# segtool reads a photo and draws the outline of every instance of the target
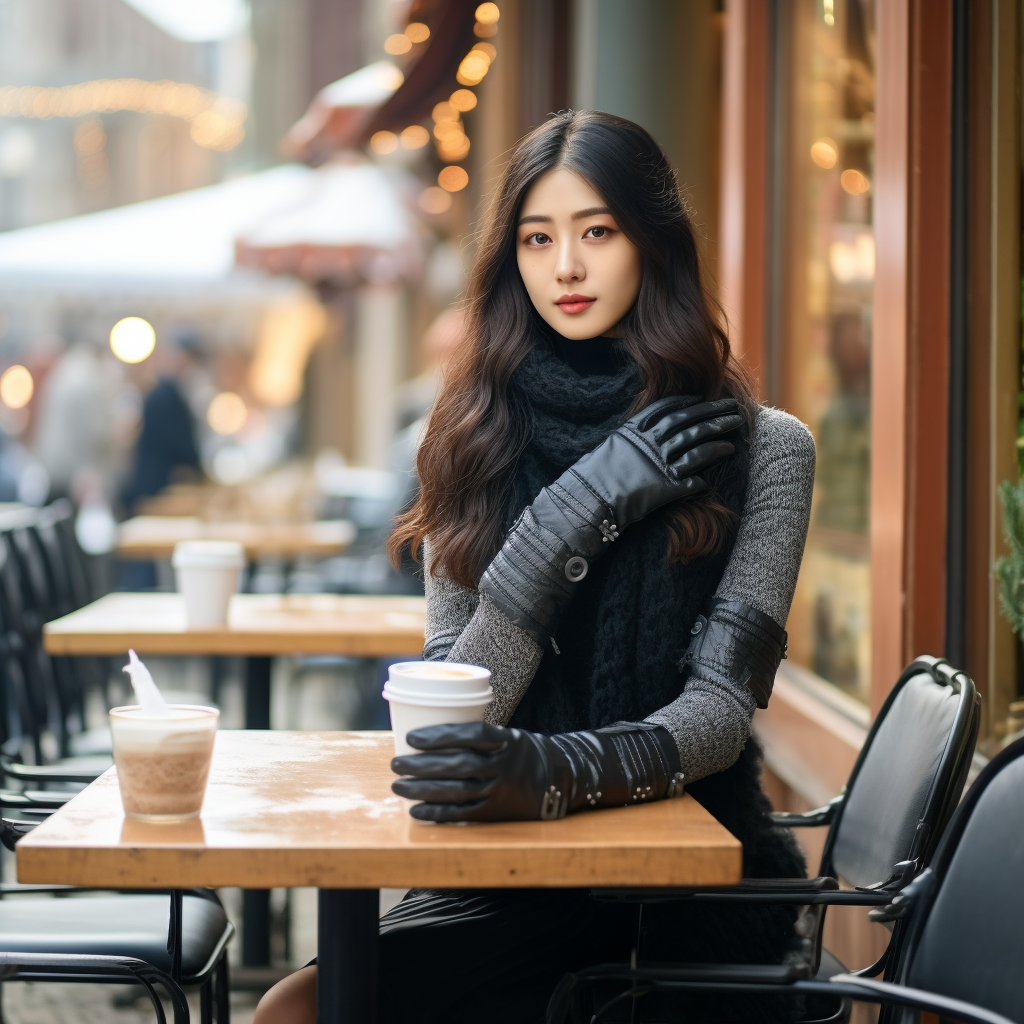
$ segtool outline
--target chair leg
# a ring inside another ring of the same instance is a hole
[[[216,1024],[230,1024],[230,987],[228,954],[225,949],[215,973],[215,980]]]
[[[203,984],[200,989],[200,996],[201,1024],[213,1024],[213,978],[208,978]]]

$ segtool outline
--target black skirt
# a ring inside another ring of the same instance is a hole
[[[568,889],[431,891],[413,890],[380,923],[379,1024],[543,1024],[550,995],[565,973],[601,963],[628,963],[635,948],[641,961],[778,963],[785,936],[792,936],[792,912],[787,909],[671,904],[639,906],[595,900],[588,890]],[[790,1021],[795,1007],[787,1000],[759,998],[755,1003],[713,994],[680,998],[647,997],[638,1004],[635,1020],[639,1021]],[[600,988],[582,1009],[584,1021],[602,1004],[617,995],[617,989]],[[618,1012],[601,1020],[631,1020],[628,1000]]]

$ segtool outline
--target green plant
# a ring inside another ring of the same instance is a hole
[[[1015,484],[1007,479],[999,485],[999,496],[1002,509],[1003,531],[1010,552],[996,561],[994,568],[999,582],[999,594],[1002,611],[1017,635],[1024,640],[1024,480]]]

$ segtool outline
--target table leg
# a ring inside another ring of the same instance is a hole
[[[271,671],[272,659],[268,657],[248,657],[246,667],[245,710],[245,729],[270,729],[271,694]]]
[[[270,962],[270,890],[244,890],[243,896],[242,941],[242,961],[245,966],[268,966]],[[270,699],[271,657],[249,657],[246,663],[245,716],[245,729],[270,729]]]
[[[318,902],[317,1024],[375,1024],[377,1017],[378,945],[379,939],[379,890],[348,890],[320,889]]]

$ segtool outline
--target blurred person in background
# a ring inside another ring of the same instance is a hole
[[[136,514],[139,500],[157,495],[172,483],[198,479],[201,474],[192,413],[183,391],[182,382],[194,366],[201,344],[197,335],[186,330],[173,335],[168,344],[158,345],[149,368],[151,385],[143,401],[141,426],[133,453],[131,469],[122,492],[123,503],[129,515]]]
[[[678,797],[684,788],[743,843],[744,877],[806,878],[805,861],[790,831],[772,824],[761,781],[762,753],[750,727],[754,709],[766,707],[785,647],[785,629],[808,528],[815,456],[810,432],[795,418],[756,403],[747,371],[732,354],[720,311],[707,289],[698,246],[673,170],[654,138],[637,124],[606,113],[567,111],[554,116],[519,143],[498,185],[469,291],[464,343],[448,368],[418,451],[418,500],[398,521],[389,547],[393,558],[406,549],[423,558],[427,609],[425,659],[488,667],[494,694],[481,722],[436,725],[406,734],[414,753],[393,759],[394,793],[415,801],[412,817],[431,822],[546,820],[596,808]],[[638,908],[596,900],[585,889],[412,891],[380,921],[379,1019],[384,1024],[539,1024],[560,977],[586,965],[642,959],[683,963],[781,963],[796,936],[793,907],[646,905],[638,943]],[[753,1022],[791,1020],[791,1008],[772,1000],[694,995],[666,1005],[669,1019]],[[317,974],[335,966],[311,964],[270,989],[257,1010],[256,1024],[314,1024]]]
[[[118,436],[117,412],[122,385],[121,371],[100,345],[80,340],[61,355],[42,384],[33,439],[33,448],[49,477],[51,498],[72,495],[76,475],[85,470],[101,479],[108,502],[112,499],[123,464],[123,452]]]

